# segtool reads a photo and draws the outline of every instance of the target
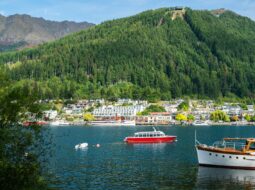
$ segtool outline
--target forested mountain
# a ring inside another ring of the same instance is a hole
[[[78,23],[66,21],[61,22],[49,21],[42,18],[38,18],[32,17],[28,15],[21,15],[15,14],[17,15],[12,15],[7,17],[0,15],[0,51],[11,50],[22,47],[27,46],[36,45],[41,43],[50,41],[58,39],[68,34],[79,31],[94,25],[86,22]]]
[[[40,90],[42,98],[73,97],[105,97],[109,98],[124,97],[154,99],[168,99],[172,97],[190,96],[215,98],[225,96],[254,97],[255,89],[255,23],[248,18],[240,16],[230,11],[223,10],[211,11],[197,11],[186,8],[182,9],[163,8],[155,10],[150,10],[131,17],[105,22],[89,29],[63,38],[54,42],[41,45],[37,48],[9,53],[5,53],[0,56],[0,61],[13,80],[19,81],[16,85],[23,88],[36,88]]]

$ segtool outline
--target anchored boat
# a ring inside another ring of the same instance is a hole
[[[35,125],[41,126],[49,124],[48,123],[44,121],[25,121],[24,123],[23,121],[23,126],[27,127]]]
[[[71,124],[69,122],[61,120],[56,120],[58,121],[54,121],[49,124],[52,126],[68,126]]]
[[[126,137],[124,140],[125,142],[130,143],[166,143],[175,141],[177,137],[175,136],[171,136],[165,135],[165,133],[161,131],[158,131],[154,128],[153,127],[154,131],[144,132],[138,132],[133,135],[135,136]]]
[[[209,124],[207,122],[203,121],[195,121],[191,124],[194,126],[208,126]]]
[[[225,138],[221,141],[218,141],[209,146],[205,144],[201,144],[195,137],[195,145],[197,153],[199,165],[204,166],[221,167],[241,169],[246,169],[255,170],[255,138]]]

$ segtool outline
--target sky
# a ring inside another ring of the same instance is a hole
[[[195,9],[212,9],[223,8],[231,10],[241,15],[250,17],[251,19],[255,20],[255,0],[0,0],[0,14],[7,16],[15,14],[28,14],[32,16],[46,18],[44,19],[59,21],[67,20],[79,22],[85,21],[98,24],[104,21],[109,20],[130,16],[149,9],[154,9],[164,7],[183,6]]]

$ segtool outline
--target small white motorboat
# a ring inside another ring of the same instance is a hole
[[[88,143],[82,143],[75,145],[75,147],[76,150],[80,149],[84,149],[88,147]]]
[[[56,121],[50,122],[50,125],[53,126],[68,126],[71,124],[67,122],[62,120],[58,120]]]
[[[208,122],[204,121],[195,121],[191,124],[194,126],[208,126],[209,125]]]

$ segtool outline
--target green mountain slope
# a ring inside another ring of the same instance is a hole
[[[38,81],[37,85],[41,90],[42,97],[108,97],[159,98],[166,99],[172,97],[179,97],[183,95],[216,98],[222,96],[254,97],[255,87],[255,23],[251,20],[229,11],[212,12],[208,11],[196,11],[188,9],[182,10],[177,10],[166,8],[148,11],[131,17],[106,22],[87,30],[63,38],[57,41],[42,45],[37,48],[11,53],[5,53],[0,56],[0,63],[7,65],[5,69],[14,80],[22,80],[26,79]]]

